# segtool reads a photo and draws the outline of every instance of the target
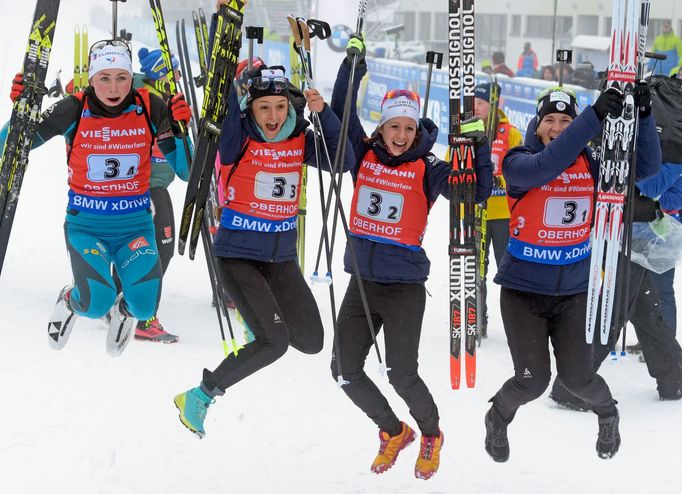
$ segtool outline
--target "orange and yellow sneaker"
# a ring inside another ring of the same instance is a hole
[[[380,444],[380,448],[378,453],[371,466],[371,471],[377,474],[381,474],[391,468],[397,459],[399,452],[415,440],[415,432],[406,424],[401,421],[401,433],[395,436],[390,436],[386,431],[379,431]]]
[[[444,436],[443,432],[439,430],[439,436],[422,436],[419,455],[415,465],[415,478],[427,480],[432,477],[437,471],[439,467],[440,451],[444,441]]]

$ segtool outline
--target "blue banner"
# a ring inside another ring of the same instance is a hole
[[[386,91],[390,89],[417,89],[422,99],[425,94],[428,70],[427,66],[383,59],[368,58],[368,77],[364,85],[364,92],[359,99],[361,103],[360,115],[363,119],[378,122],[380,118],[381,102]],[[536,101],[541,91],[548,87],[553,87],[555,83],[536,79],[499,77],[498,82],[501,87],[499,108],[509,117],[511,123],[525,135],[528,124],[535,115]],[[447,144],[449,115],[448,80],[447,70],[433,70],[429,105],[427,115],[435,122],[439,129],[438,144]],[[575,92],[580,111],[594,102],[597,92],[576,86],[566,86]],[[489,82],[489,77],[483,73],[476,73],[476,84]]]

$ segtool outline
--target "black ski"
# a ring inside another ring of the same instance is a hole
[[[218,13],[216,30],[213,39],[205,89],[198,137],[183,208],[178,243],[178,252],[183,255],[189,237],[189,258],[194,259],[211,182],[222,129],[222,122],[228,110],[228,96],[233,84],[241,43],[241,26],[243,19],[244,3],[240,0],[232,0],[229,5],[222,5]]]
[[[3,266],[23,178],[28,162],[28,158],[37,123],[40,117],[42,100],[47,91],[45,83],[60,3],[60,0],[38,0],[29,36],[22,70],[25,89],[20,98],[14,103],[7,136],[0,163],[0,274]]]

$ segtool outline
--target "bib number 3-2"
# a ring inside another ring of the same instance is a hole
[[[375,189],[365,186],[361,186],[358,195],[357,208],[356,213],[364,217],[390,223],[397,223],[401,219],[404,200],[403,196],[400,194]]]

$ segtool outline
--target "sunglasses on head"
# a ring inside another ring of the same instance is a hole
[[[130,46],[125,41],[118,39],[110,39],[106,40],[101,40],[94,43],[90,48],[89,55],[90,59],[94,50],[101,50],[109,46],[121,48],[125,48],[132,61],[132,54]]]
[[[247,84],[247,89],[253,88],[262,91],[272,89],[276,94],[287,88],[289,84],[289,80],[285,77],[278,76],[274,77],[268,76],[259,76],[261,77],[250,78]]]
[[[537,99],[540,100],[549,94],[556,92],[562,92],[566,94],[567,94],[575,99],[577,97],[576,96],[575,92],[565,87],[550,87],[545,89],[539,94],[539,95]]]
[[[420,104],[420,98],[418,94],[414,91],[402,89],[394,89],[388,91],[385,95],[382,103],[390,99],[394,99],[400,97],[405,97]]]

